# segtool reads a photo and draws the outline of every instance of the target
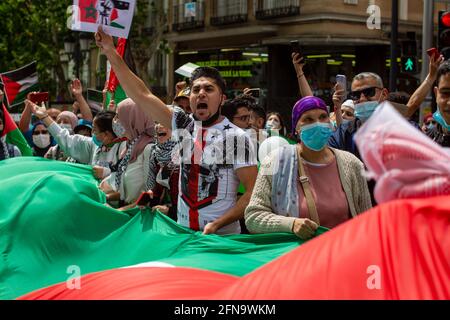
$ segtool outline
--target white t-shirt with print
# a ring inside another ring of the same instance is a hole
[[[237,192],[239,180],[236,174],[237,169],[256,165],[256,155],[247,133],[230,122],[227,118],[211,127],[202,128],[201,123],[194,120],[192,115],[187,115],[182,109],[175,107],[172,121],[173,137],[179,142],[177,147],[180,154],[179,159],[181,160],[178,205],[178,223],[196,230],[203,230],[204,226],[220,217],[236,204]],[[220,234],[241,233],[240,225],[238,220],[216,231]],[[194,144],[198,145],[194,150]]]

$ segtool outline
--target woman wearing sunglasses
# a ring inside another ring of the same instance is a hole
[[[300,143],[283,147],[276,150],[263,160],[250,202],[245,212],[245,220],[248,230],[252,233],[288,232],[295,234],[302,239],[307,239],[313,236],[319,225],[332,228],[367,210],[371,207],[371,200],[366,181],[362,174],[364,166],[361,161],[351,154],[347,152],[329,148],[327,142],[332,133],[332,127],[325,102],[318,97],[305,97],[296,103],[292,112],[292,122],[293,132],[297,137]]]

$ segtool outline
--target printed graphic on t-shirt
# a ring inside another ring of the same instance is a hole
[[[215,220],[231,208],[236,202],[237,189],[239,182],[235,170],[244,167],[254,165],[251,161],[251,149],[249,137],[244,131],[235,126],[227,118],[212,127],[202,128],[196,123],[193,118],[186,115],[181,109],[175,108],[173,123],[173,128],[178,129],[184,128],[190,134],[174,135],[181,146],[185,146],[178,151],[182,159],[180,177],[180,198],[185,204],[179,202],[179,223],[195,228],[201,228],[206,224]],[[189,144],[182,141],[189,138],[194,141]]]

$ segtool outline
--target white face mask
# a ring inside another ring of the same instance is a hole
[[[38,135],[33,135],[33,143],[39,148],[43,149],[49,146],[50,144],[50,135],[48,134],[40,134]]]
[[[271,119],[266,122],[266,128],[269,129],[275,129],[273,130],[279,129],[277,130],[281,129],[281,125],[279,121],[275,119]]]
[[[62,123],[61,125],[60,123],[60,127],[63,129],[67,129],[71,135],[73,132],[72,126],[70,124],[66,124]]]

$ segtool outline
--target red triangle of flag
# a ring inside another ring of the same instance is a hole
[[[3,75],[2,78],[4,84],[4,88],[8,101],[9,104],[12,104],[20,90],[21,86],[21,84],[14,81]]]
[[[110,20],[112,21],[116,20],[119,16],[118,14],[118,10],[114,8],[111,13]]]
[[[2,107],[4,115],[4,121],[5,121],[4,125],[4,129],[2,133],[2,136],[4,136],[10,132],[16,129],[17,127],[13,119],[9,113],[4,105],[2,103]]]

